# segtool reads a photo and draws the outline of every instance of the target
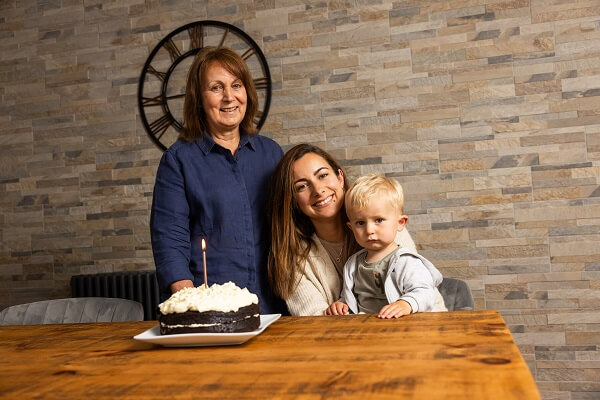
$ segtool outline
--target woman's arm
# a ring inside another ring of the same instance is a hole
[[[178,290],[188,284],[181,282],[193,281],[193,275],[189,269],[190,253],[189,208],[185,191],[185,184],[180,164],[170,151],[166,151],[163,155],[158,170],[154,190],[150,225],[151,229],[152,248],[156,267],[158,281],[162,295],[165,296],[173,292],[173,288]],[[175,287],[170,286],[175,283]]]
[[[184,288],[189,287],[193,289],[194,285],[192,280],[181,280],[179,281],[173,282],[170,286],[171,292],[174,293]]]
[[[322,245],[318,242],[316,246],[311,250],[305,264],[302,275],[296,288],[290,297],[286,301],[289,310],[292,315],[312,316],[321,315],[335,301],[339,299],[342,284],[341,278]]]
[[[314,316],[323,315],[323,313],[329,306],[332,301],[328,301],[327,297],[319,288],[319,284],[309,280],[305,274],[303,274],[296,289],[286,301],[287,306],[292,316]]]

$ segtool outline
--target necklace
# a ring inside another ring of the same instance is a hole
[[[345,245],[344,242],[332,243],[334,242],[328,242],[322,239],[321,238],[321,242],[333,262],[338,265],[342,263],[342,253],[343,255]]]
[[[339,253],[335,258],[336,263],[340,263],[341,261],[341,256],[344,249],[343,243],[341,249],[340,247],[340,251]]]

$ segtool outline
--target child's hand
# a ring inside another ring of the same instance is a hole
[[[412,308],[409,303],[403,300],[399,300],[395,302],[387,305],[382,308],[379,313],[378,317],[383,319],[396,318],[406,315],[410,314],[412,312]]]
[[[349,313],[349,309],[347,305],[347,304],[344,303],[339,301],[337,301],[333,303],[324,311],[324,315],[345,315]]]

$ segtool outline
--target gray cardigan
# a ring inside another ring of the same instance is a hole
[[[430,261],[410,249],[399,247],[390,260],[390,265],[384,283],[385,294],[390,304],[399,300],[404,300],[411,305],[413,312],[440,311],[446,311],[437,287],[442,281],[442,275]],[[357,256],[366,252],[366,250],[362,250],[349,258],[344,268],[344,283],[340,298],[342,302],[346,303],[353,313],[358,313],[358,304],[353,292],[355,274],[357,266]],[[441,307],[438,305],[441,299]]]

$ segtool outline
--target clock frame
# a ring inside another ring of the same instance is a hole
[[[184,25],[167,34],[152,50],[143,66],[138,85],[138,105],[142,124],[153,143],[164,151],[176,141],[184,127],[182,112],[188,71],[194,56],[205,46],[230,47],[239,54],[247,63],[253,78],[259,98],[259,111],[254,122],[256,129],[260,130],[267,117],[271,100],[272,83],[267,60],[257,43],[241,29],[233,25],[219,21],[203,20]]]

